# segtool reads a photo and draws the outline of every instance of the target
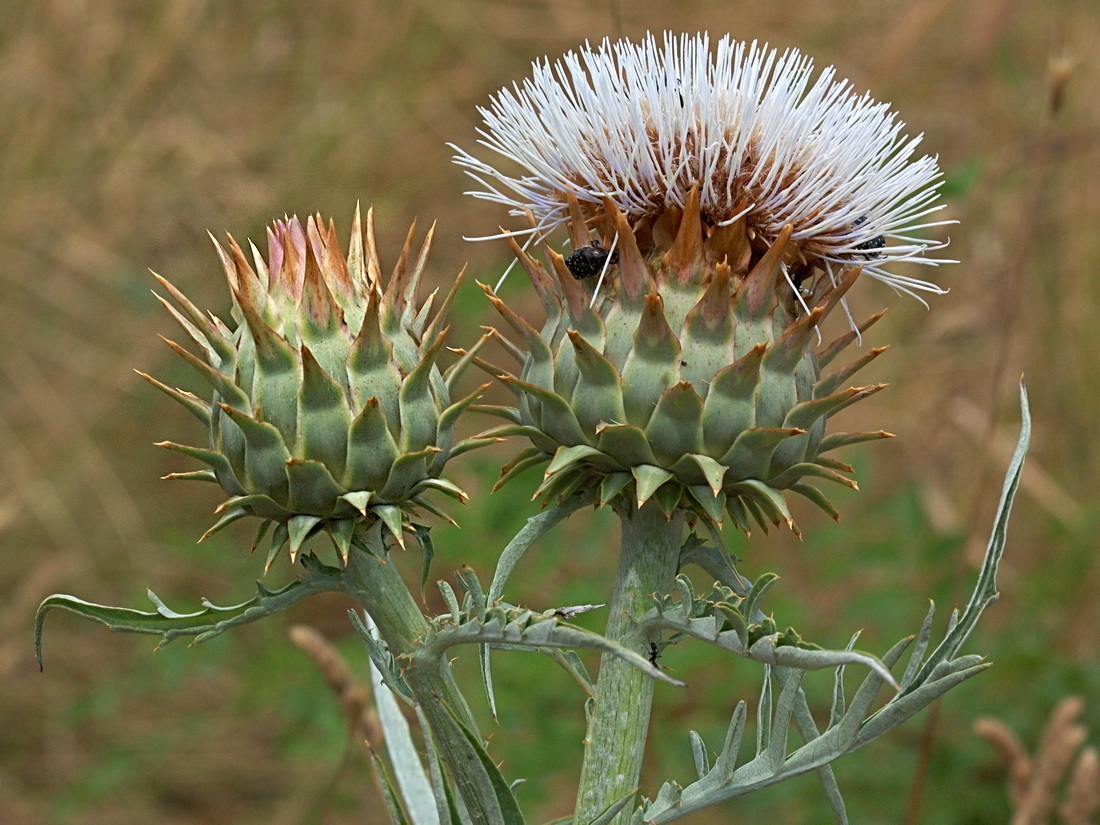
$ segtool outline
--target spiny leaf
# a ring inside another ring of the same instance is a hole
[[[599,492],[599,501],[601,505],[607,504],[620,494],[633,479],[632,474],[625,472],[616,472],[605,476],[601,482]]]
[[[203,609],[192,613],[178,613],[167,608],[151,590],[147,593],[157,609],[152,612],[95,604],[69,595],[55,594],[45,598],[36,610],[34,638],[36,660],[42,668],[42,640],[44,619],[51,610],[62,609],[101,623],[114,632],[125,632],[162,636],[158,649],[181,636],[196,636],[196,643],[203,642],[237,626],[251,622],[285,609],[316,593],[340,590],[343,586],[343,574],[339,570],[323,565],[312,556],[306,556],[301,560],[307,571],[298,579],[277,590],[271,590],[257,581],[257,595],[251,599],[236,605],[221,607],[202,599]]]
[[[225,511],[214,525],[207,529],[199,539],[200,543],[229,525],[249,515],[248,511],[242,508],[234,508]]]
[[[135,370],[138,375],[174,400],[194,415],[205,427],[209,427],[211,422],[211,408],[209,403],[200,399],[192,393],[170,387],[145,373]]]
[[[472,825],[465,808],[460,808],[448,777],[445,772],[442,760],[432,735],[430,725],[421,707],[417,706],[416,711],[421,729],[424,733],[424,741],[432,786],[436,801],[440,825]]]
[[[470,764],[479,766],[478,776],[479,784],[478,794],[482,799],[496,803],[487,806],[488,825],[524,825],[524,821],[512,791],[476,734],[468,729],[447,706],[443,705],[446,715],[454,727],[454,731],[448,734],[455,737],[454,744],[466,752],[466,757]]]
[[[385,805],[390,818],[391,825],[409,825],[409,821],[405,812],[398,799],[397,794],[385,766],[372,749],[369,753],[372,768],[378,781]]]
[[[954,657],[973,629],[985,608],[998,598],[996,575],[1006,542],[1007,530],[1011,509],[1019,484],[1024,461],[1030,443],[1031,423],[1026,387],[1020,382],[1021,431],[1017,446],[1006,475],[993,529],[974,590],[966,607],[957,623],[924,664],[914,680],[914,685],[919,685],[925,680],[936,665]]]
[[[407,517],[400,507],[392,505],[377,505],[371,507],[370,511],[379,517],[395,538],[399,546],[404,550],[404,524]]]
[[[873,440],[896,437],[892,434],[881,430],[873,432],[847,433],[835,433],[825,436],[822,440],[819,447],[819,453],[825,453],[841,447]]]
[[[290,459],[285,462],[284,475],[287,486],[287,508],[293,512],[332,515],[333,504],[347,491],[335,481],[326,465],[319,461],[302,459]]]
[[[490,605],[500,599],[507,581],[516,565],[535,542],[550,529],[588,501],[588,496],[577,496],[566,500],[529,519],[501,553],[486,599],[486,605]],[[495,699],[492,689],[492,679],[489,649],[484,645],[479,652],[483,679],[491,712],[496,719]]]
[[[520,648],[589,649],[613,655],[640,669],[652,677],[676,686],[684,684],[669,676],[643,656],[598,634],[567,623],[556,617],[514,608],[510,611],[498,610],[487,613],[484,620],[470,616],[460,624],[441,627],[429,633],[423,642],[423,649],[430,654],[441,656],[451,647],[462,644],[487,644]]]
[[[670,465],[682,456],[698,452],[702,447],[702,434],[703,400],[690,382],[680,382],[661,393],[649,420],[644,429],[659,463]]]
[[[404,678],[399,674],[392,655],[388,651],[374,636],[357,610],[349,610],[348,614],[353,626],[366,646],[370,660],[381,675],[381,679],[389,689],[409,702],[413,703],[413,695]]]
[[[560,446],[544,473],[547,478],[568,467],[589,458],[603,455],[599,449],[583,444],[572,446]]]

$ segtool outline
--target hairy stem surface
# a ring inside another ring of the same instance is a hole
[[[638,787],[652,705],[654,682],[647,674],[617,658],[605,654],[601,660],[593,710],[587,735],[574,821],[575,825],[586,825],[617,801]],[[639,629],[636,620],[651,607],[650,595],[669,591],[676,571],[682,532],[682,516],[677,515],[670,521],[652,502],[639,509],[619,510],[622,527],[622,544],[618,571],[605,637],[643,655],[649,655],[651,639]],[[628,806],[614,822],[625,822],[632,808]]]

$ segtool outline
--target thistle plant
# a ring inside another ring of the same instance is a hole
[[[856,487],[852,468],[833,451],[890,433],[833,431],[830,418],[884,386],[849,383],[884,347],[840,359],[882,313],[858,324],[847,311],[846,294],[869,279],[913,296],[946,290],[895,270],[898,264],[937,264],[940,171],[889,109],[800,55],[732,41],[668,36],[600,46],[534,65],[532,77],[492,98],[481,135],[499,167],[459,148],[455,159],[480,185],[473,195],[505,206],[522,225],[485,237],[504,238],[542,305],[543,318],[530,318],[483,285],[508,334],[493,329],[442,367],[446,314],[462,276],[439,303],[417,300],[432,233],[415,254],[412,229],[390,279],[384,279],[370,212],[364,241],[357,211],[346,257],[333,227],[318,217],[277,221],[268,232],[268,256],[216,245],[232,294],[234,327],[203,313],[164,278],[165,304],[199,353],[168,342],[210,385],[204,397],[144,377],[196,415],[209,434],[209,447],[164,446],[207,465],[170,477],[217,482],[228,495],[209,534],[248,515],[261,520],[253,550],[271,532],[265,571],[285,553],[303,570],[294,582],[238,605],[177,614],[152,595],[155,612],[106,607],[59,594],[42,602],[35,629],[40,658],[43,617],[54,607],[70,610],[120,630],[203,640],[327,590],[344,591],[363,608],[351,615],[377,676],[378,716],[390,765],[374,761],[394,822],[420,825],[522,822],[516,795],[494,761],[448,665],[451,647],[477,645],[490,708],[495,709],[489,652],[531,649],[553,657],[579,683],[589,722],[572,823],[665,822],[808,771],[816,771],[839,823],[848,821],[830,762],[880,736],[988,664],[959,650],[996,592],[995,576],[1029,433],[1026,396],[1021,395],[1024,425],[974,595],[933,647],[933,611],[918,632],[878,657],[854,647],[824,650],[764,610],[774,573],[744,578],[726,547],[726,537],[784,525],[797,532],[788,497],[801,496],[840,520],[822,484]],[[437,551],[424,515],[450,519],[430,495],[466,496],[442,475],[449,459],[504,438],[520,439],[520,449],[501,471],[498,487],[536,466],[544,473],[534,495],[544,506],[503,550],[488,590],[464,567],[457,591],[440,581],[447,613],[426,616],[390,558],[412,535],[423,552],[422,588]],[[710,645],[762,665],[755,752],[741,758],[747,704],[738,703],[717,757],[691,732],[697,778],[638,791],[656,682],[679,684],[657,665],[662,648],[691,641]],[[539,538],[585,506],[610,506],[622,522],[621,540],[603,635],[573,625],[577,613],[604,605],[523,607],[503,598],[512,571]],[[470,364],[482,368],[511,393],[511,406],[477,403],[488,384],[458,398],[457,382]],[[836,672],[827,720],[816,718],[800,685],[805,672],[823,668]],[[495,415],[506,423],[456,441],[455,422],[467,411]],[[395,696],[416,708],[423,739],[417,744],[393,702]],[[848,329],[825,344],[820,325],[840,308]],[[515,363],[503,369],[478,354],[492,338]],[[304,547],[323,533],[336,547],[329,565]],[[850,702],[843,691],[846,666],[868,671]],[[699,566],[714,584],[701,595],[682,571]],[[576,650],[600,652],[599,676],[592,680]],[[787,746],[792,722],[805,744]],[[900,674],[892,671],[909,645],[913,650]],[[886,684],[893,693],[875,709],[875,699]]]
[[[516,91],[504,90],[485,111],[485,145],[521,168],[509,175],[461,150],[456,160],[486,187],[478,194],[528,218],[529,228],[504,234],[543,302],[548,317],[540,332],[488,290],[494,306],[518,337],[519,374],[497,372],[517,397],[517,408],[491,410],[514,422],[491,433],[525,436],[533,442],[506,469],[502,482],[535,464],[548,463],[538,492],[554,499],[577,493],[614,506],[624,522],[623,560],[647,537],[665,534],[667,547],[642,550],[650,576],[623,571],[618,582],[634,591],[615,593],[611,616],[642,612],[646,594],[667,591],[677,567],[681,514],[716,531],[726,517],[739,529],[793,522],[783,493],[798,493],[839,519],[839,513],[811,478],[854,486],[849,465],[827,454],[840,446],[889,436],[886,432],[825,434],[828,417],[883,386],[848,386],[852,375],[883,351],[879,348],[823,377],[821,373],[858,334],[858,328],[815,353],[814,333],[862,272],[904,291],[940,291],[934,284],[890,273],[884,266],[902,260],[940,261],[922,254],[939,245],[911,237],[937,208],[938,165],[928,156],[910,161],[918,141],[899,136],[901,127],[885,106],[855,94],[827,70],[811,85],[812,63],[794,51],[783,54],[722,39],[713,58],[706,38],[683,37],[583,50],[552,67],[546,62]],[[641,747],[633,762],[593,770],[593,796],[609,774],[624,777],[612,793],[623,793],[637,781]],[[624,670],[636,708],[649,706],[651,682]],[[550,248],[545,236],[564,223],[573,249],[565,258]],[[530,258],[514,238],[540,241],[548,267]],[[632,627],[608,632],[633,648],[648,642]],[[619,724],[611,713],[606,733]]]

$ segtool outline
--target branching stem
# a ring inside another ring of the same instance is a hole
[[[491,801],[481,791],[474,766],[461,746],[462,737],[457,728],[455,719],[475,734],[477,729],[469,708],[455,683],[449,664],[441,658],[433,668],[412,657],[416,644],[428,631],[428,624],[414,598],[374,533],[368,533],[372,554],[353,546],[346,569],[351,594],[370,615],[389,650],[403,669],[401,673],[429,723],[436,744],[455,781],[475,825],[492,822]]]

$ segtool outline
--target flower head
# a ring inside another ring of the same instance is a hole
[[[416,255],[411,228],[392,277],[382,278],[372,216],[368,211],[365,246],[357,208],[348,255],[341,253],[334,225],[318,216],[277,221],[268,231],[268,259],[253,246],[254,269],[231,236],[228,251],[215,242],[232,295],[235,329],[198,309],[173,284],[156,276],[171,300],[160,300],[194,343],[200,355],[168,342],[213,388],[211,401],[142,376],[187,408],[208,428],[210,449],[165,442],[160,445],[208,464],[208,469],[168,476],[217,482],[230,497],[217,508],[221,517],[207,535],[247,515],[263,519],[256,543],[274,523],[268,566],[287,547],[292,561],[308,536],[328,532],[345,560],[356,533],[381,522],[400,544],[411,515],[423,510],[445,516],[424,494],[434,490],[461,500],[466,494],[440,475],[448,458],[481,444],[475,440],[453,443],[453,422],[481,393],[452,402],[453,386],[469,358],[442,374],[435,361],[447,333],[446,320],[454,290],[432,311],[433,298],[419,303],[417,293],[431,242],[431,231]]]
[[[901,292],[945,292],[937,284],[888,271],[889,264],[906,260],[931,265],[946,262],[926,255],[947,244],[918,236],[921,231],[948,222],[927,220],[943,206],[936,204],[941,175],[936,158],[914,155],[922,137],[909,138],[888,105],[855,93],[849,81],[837,80],[831,66],[813,80],[813,61],[793,49],[784,52],[723,37],[712,54],[708,36],[665,35],[661,46],[651,34],[641,43],[603,41],[597,49],[586,47],[555,62],[535,62],[532,77],[497,94],[483,114],[482,144],[519,168],[505,172],[459,148],[455,159],[483,188],[470,194],[508,206],[512,215],[533,215],[534,227],[510,233],[544,235],[568,221],[570,195],[591,213],[600,213],[605,196],[621,210],[632,226],[685,205],[693,187],[698,188],[703,225],[726,226],[742,218],[750,235],[768,246],[788,224],[799,250],[788,269],[822,273],[835,283],[835,272],[852,264]]]
[[[787,492],[807,498],[837,518],[838,512],[813,481],[851,485],[852,466],[827,454],[834,449],[889,433],[829,433],[831,415],[878,390],[884,385],[848,386],[851,377],[883,351],[879,348],[836,370],[823,372],[872,320],[815,351],[818,328],[862,273],[884,281],[899,291],[944,291],[934,284],[886,271],[892,261],[939,262],[923,254],[944,244],[915,237],[936,206],[940,174],[934,158],[912,159],[917,145],[885,105],[855,94],[828,69],[813,81],[811,61],[801,55],[721,40],[714,55],[706,37],[666,37],[663,44],[618,42],[535,66],[534,77],[496,97],[484,116],[483,144],[520,167],[507,174],[461,150],[456,160],[485,187],[477,196],[503,204],[529,221],[526,229],[502,232],[539,296],[547,317],[540,329],[485,289],[515,338],[504,346],[520,363],[518,372],[490,369],[516,395],[516,408],[484,408],[509,422],[483,436],[523,435],[531,441],[504,469],[501,483],[542,462],[547,468],[536,494],[551,499],[579,493],[617,507],[658,506],[668,515],[685,510],[713,526],[728,517],[739,528],[794,522],[786,505]],[[566,258],[550,247],[546,236],[560,225],[566,227],[573,250]],[[535,241],[544,263],[527,253]]]

